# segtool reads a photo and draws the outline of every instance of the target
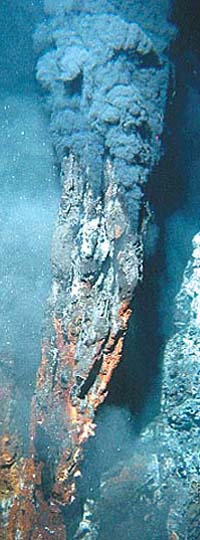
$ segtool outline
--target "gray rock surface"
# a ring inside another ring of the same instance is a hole
[[[199,473],[200,461],[200,448],[199,444],[200,426],[200,416],[199,412],[200,394],[199,378],[200,374],[200,255],[200,233],[193,238],[193,249],[192,256],[185,270],[181,289],[176,298],[175,324],[177,331],[167,345],[164,358],[163,388],[161,414],[164,424],[161,428],[160,438],[166,446],[166,455],[170,456],[169,461],[164,459],[163,475],[168,478],[166,482],[169,487],[169,478],[175,495],[174,508],[170,508],[168,523],[169,532],[173,526],[180,538],[195,540],[199,538],[200,522],[200,496],[199,487],[200,477]]]
[[[200,428],[199,413],[200,391],[199,380],[200,370],[199,366],[200,358],[200,233],[193,238],[193,252],[184,274],[181,289],[176,298],[175,332],[166,346],[163,362],[163,382],[160,414],[141,434],[133,446],[132,456],[127,460],[119,463],[103,475],[100,490],[100,498],[91,518],[94,522],[99,523],[99,539],[106,540],[112,535],[120,540],[129,538],[150,540],[198,540],[200,528],[200,449],[199,442]]]

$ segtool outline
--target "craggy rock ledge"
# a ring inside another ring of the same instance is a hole
[[[193,252],[184,274],[181,288],[176,298],[175,323],[175,333],[168,342],[164,353],[163,364],[163,382],[160,414],[140,435],[133,445],[132,456],[116,465],[103,475],[96,506],[89,499],[85,503],[85,514],[77,532],[85,532],[81,537],[85,540],[91,539],[108,540],[112,535],[120,540],[126,540],[127,536],[134,534],[134,540],[144,539],[161,540],[198,540],[200,523],[200,473],[199,469],[200,459],[199,439],[200,419],[199,405],[200,397],[199,375],[200,349],[200,233],[193,238]],[[122,507],[121,500],[127,502]]]
[[[94,434],[95,425],[94,420],[95,411],[107,395],[107,387],[114,369],[120,360],[124,336],[131,311],[129,307],[130,298],[141,274],[142,255],[139,238],[132,234],[128,220],[119,198],[111,163],[108,161],[105,173],[106,184],[104,197],[96,204],[91,195],[89,186],[85,185],[82,192],[81,172],[75,158],[71,155],[63,164],[64,185],[59,215],[53,242],[53,259],[54,277],[49,306],[50,317],[47,321],[42,360],[38,375],[33,418],[35,454],[37,459],[44,462],[49,483],[49,466],[50,456],[54,467],[51,490],[53,499],[65,505],[73,500],[75,485],[75,480],[79,473],[79,465],[82,454],[82,445],[89,436]],[[48,450],[44,450],[45,442],[48,437]]]
[[[55,229],[52,253],[53,281],[48,306],[43,340],[41,364],[39,368],[31,411],[29,453],[25,455],[22,445],[14,442],[18,436],[13,425],[16,416],[7,416],[7,424],[3,426],[1,444],[1,480],[2,540],[63,540],[66,536],[63,509],[73,503],[84,442],[95,433],[95,411],[106,397],[108,384],[113,372],[121,357],[123,342],[131,310],[130,306],[138,280],[142,278],[143,242],[148,215],[144,195],[145,185],[153,168],[160,157],[163,122],[169,84],[169,64],[165,52],[171,33],[165,20],[159,27],[156,21],[156,32],[162,31],[158,47],[136,23],[129,24],[113,14],[78,13],[72,8],[69,14],[65,10],[54,16],[37,33],[37,48],[46,51],[38,63],[37,76],[47,94],[47,104],[51,117],[51,129],[58,160],[62,165],[61,177],[63,188],[58,219]],[[10,450],[18,446],[18,451]]]

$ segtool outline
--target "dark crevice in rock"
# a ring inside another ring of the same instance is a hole
[[[129,326],[124,345],[122,359],[121,363],[116,370],[110,383],[108,397],[105,405],[114,405],[118,407],[128,407],[134,416],[137,430],[141,428],[144,422],[150,421],[151,417],[159,412],[160,391],[161,383],[161,353],[163,345],[159,330],[158,296],[157,289],[157,282],[159,271],[156,257],[153,257],[145,266],[143,283],[138,286],[134,301],[134,312],[130,319]],[[151,397],[151,407],[149,403]]]
[[[90,389],[94,383],[98,374],[99,374],[100,370],[102,365],[103,359],[101,356],[95,363],[83,385],[82,385],[80,390],[78,396],[80,399],[84,399]]]

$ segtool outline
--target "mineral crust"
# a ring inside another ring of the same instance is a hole
[[[198,540],[200,527],[200,480],[199,467],[200,459],[199,436],[199,413],[200,391],[199,381],[200,341],[200,233],[193,238],[193,252],[184,274],[181,288],[176,298],[175,323],[175,333],[168,342],[164,353],[161,410],[159,416],[155,418],[133,443],[132,455],[126,461],[122,460],[104,474],[101,480],[100,495],[90,514],[90,530],[98,526],[98,540],[108,540],[112,534],[120,540],[129,538],[149,540]],[[89,536],[85,534],[84,538],[88,540]]]

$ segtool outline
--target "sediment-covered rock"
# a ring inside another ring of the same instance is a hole
[[[199,539],[200,517],[200,477],[199,472],[200,460],[199,437],[200,420],[199,413],[200,391],[199,383],[200,341],[200,233],[193,238],[193,252],[184,274],[181,289],[176,298],[175,324],[177,331],[167,345],[164,358],[164,369],[162,403],[161,411],[165,427],[161,429],[160,439],[166,446],[166,457],[164,461],[163,473],[165,474],[165,483],[173,489],[174,503],[170,508],[167,526],[168,533],[172,535],[172,527],[176,532],[179,538],[195,540]]]
[[[99,528],[98,539],[107,540],[111,534],[121,540],[129,538],[150,540],[198,540],[200,527],[200,481],[199,468],[200,460],[199,437],[199,412],[200,390],[199,384],[200,336],[199,314],[200,304],[200,233],[193,238],[193,252],[184,274],[181,289],[176,298],[175,325],[175,333],[168,342],[164,353],[162,394],[160,415],[145,429],[134,443],[132,456],[124,462],[122,461],[103,475],[100,488],[100,496],[90,518],[91,524],[97,523]]]

